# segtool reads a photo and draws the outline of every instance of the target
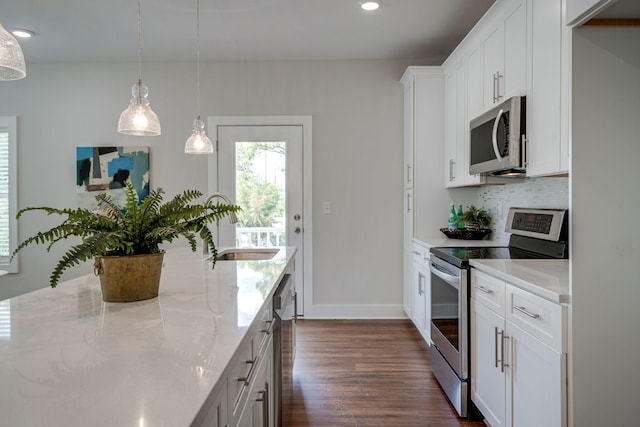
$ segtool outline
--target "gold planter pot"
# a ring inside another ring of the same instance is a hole
[[[99,276],[102,291],[103,301],[108,302],[131,302],[154,298],[158,296],[159,285],[163,261],[164,253],[150,254],[124,256],[99,256],[95,258],[94,267],[94,275]]]

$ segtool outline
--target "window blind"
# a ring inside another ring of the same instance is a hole
[[[10,221],[9,200],[10,195],[9,190],[10,177],[9,170],[9,133],[7,129],[0,128],[0,257],[10,257],[10,232],[9,225]]]

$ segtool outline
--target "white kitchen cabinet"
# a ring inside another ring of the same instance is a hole
[[[429,264],[430,256],[429,248],[414,242],[412,251],[413,255],[413,293],[412,298],[413,304],[412,317],[412,321],[427,343],[430,343],[430,312],[431,290]]]
[[[206,404],[209,409],[203,420],[199,425],[203,427],[229,427],[227,408],[228,404],[227,397],[226,380],[221,383],[221,388],[210,401]]]
[[[557,352],[510,322],[507,322],[506,336],[510,343],[511,360],[510,366],[507,370],[507,382],[510,387],[511,404],[509,417],[512,421],[510,425],[520,427],[559,426],[566,426],[566,354]]]
[[[275,426],[273,406],[273,383],[272,379],[273,355],[272,340],[269,340],[265,351],[257,362],[256,372],[247,391],[247,395],[246,404],[235,427],[270,427]]]
[[[524,95],[526,88],[526,43],[527,29],[526,0],[505,0],[496,15],[489,18],[493,25],[489,25],[487,33],[482,42],[483,58],[483,105],[486,110],[512,96],[519,95]]]
[[[610,4],[616,0],[567,0],[566,5],[566,17],[564,21],[568,26],[576,26],[580,25],[610,5]]]
[[[533,177],[566,173],[569,166],[569,87],[570,29],[563,25],[563,12],[564,0],[536,0],[528,2],[528,13],[531,30],[528,44],[530,63],[527,93],[527,176]]]
[[[413,274],[412,241],[419,227],[423,231],[437,230],[438,221],[433,212],[442,212],[445,216],[447,203],[441,183],[431,179],[436,170],[439,176],[442,169],[441,159],[443,155],[444,115],[442,108],[444,100],[444,75],[441,67],[431,67],[413,66],[407,68],[401,80],[404,87],[404,153],[403,176],[404,187],[403,200],[403,310],[410,319],[413,315]]]
[[[505,296],[506,286],[505,282],[472,268],[471,273],[471,384],[471,398],[492,427],[506,426],[506,396],[507,388],[504,361],[505,304]]]
[[[452,64],[445,69],[445,187],[449,188],[478,185],[484,183],[484,178],[479,175],[469,175],[469,155],[468,151],[469,129],[467,101],[467,67],[466,56],[459,61]]]
[[[471,273],[471,379],[472,399],[491,426],[552,426],[563,427],[567,425],[566,353],[567,349],[566,316],[566,307],[544,299],[529,292],[479,271],[474,268]]]
[[[409,318],[412,318],[413,302],[412,303],[413,293],[413,271],[412,248],[412,241],[414,233],[414,214],[413,189],[405,189],[403,200],[403,310]]]

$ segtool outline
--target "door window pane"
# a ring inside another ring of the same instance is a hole
[[[286,142],[236,142],[235,156],[236,162],[236,203],[243,208],[238,214],[238,222],[236,226],[236,247],[255,247],[286,246]]]

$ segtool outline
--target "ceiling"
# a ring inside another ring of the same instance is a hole
[[[495,0],[384,0],[379,11],[367,12],[360,9],[358,0],[200,0],[200,42],[201,60],[391,59],[420,59],[422,64],[440,65]],[[19,40],[28,63],[118,61],[135,61],[137,53],[137,0],[12,0],[3,2],[0,22],[6,29],[25,28],[36,32],[35,38]],[[142,0],[142,61],[190,61],[195,59],[196,23],[196,0]]]

